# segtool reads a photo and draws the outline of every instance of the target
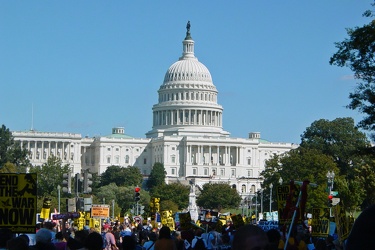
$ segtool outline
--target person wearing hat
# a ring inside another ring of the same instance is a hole
[[[114,236],[111,231],[111,228],[109,224],[104,224],[103,226],[103,230],[102,230],[104,234],[104,249],[107,250],[118,249],[116,245],[116,241]]]
[[[157,234],[154,232],[150,232],[152,233],[149,233],[148,237],[148,241],[146,241],[143,245],[143,246],[142,250],[154,250],[154,246],[155,242],[157,239]]]

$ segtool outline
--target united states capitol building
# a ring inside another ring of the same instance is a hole
[[[158,91],[158,103],[152,106],[153,123],[151,130],[146,133],[146,138],[134,138],[126,134],[123,127],[113,128],[110,135],[91,138],[68,132],[58,133],[34,131],[12,131],[15,141],[19,141],[22,147],[28,149],[30,153],[30,159],[33,165],[41,165],[46,162],[49,156],[53,155],[61,158],[63,164],[70,164],[73,173],[80,173],[88,168],[89,172],[102,174],[111,165],[138,167],[144,176],[149,175],[155,162],[160,162],[164,164],[167,177],[166,183],[175,182],[188,183],[192,180],[200,186],[208,182],[225,182],[236,188],[244,197],[257,190],[260,186],[259,173],[265,169],[265,161],[275,154],[279,155],[299,146],[291,143],[274,143],[262,139],[260,132],[250,132],[247,138],[238,138],[230,137],[230,133],[223,129],[223,108],[218,102],[218,91],[213,83],[211,75],[206,66],[197,60],[194,54],[194,41],[191,36],[188,22],[186,36],[182,43],[183,45],[182,55],[179,60],[171,65],[165,74],[163,82]]]

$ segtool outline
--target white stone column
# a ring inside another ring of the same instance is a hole
[[[213,146],[209,145],[209,165],[212,165],[213,164],[212,155],[212,147]]]
[[[217,161],[216,165],[220,165],[220,149],[219,151],[220,148],[217,144]]]

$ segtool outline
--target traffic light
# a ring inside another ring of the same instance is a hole
[[[84,198],[76,198],[76,209],[77,213],[79,211],[83,212],[84,210]]]
[[[328,195],[328,207],[332,207],[333,206],[332,202],[333,204],[333,195],[329,194],[331,195]]]
[[[63,189],[62,187],[63,192],[67,193],[71,193],[71,176],[69,171],[68,173],[64,173],[63,176],[63,183],[62,181]]]
[[[91,186],[93,182],[92,181],[92,175],[87,169],[84,173],[84,188],[83,192],[86,193],[91,193],[92,191],[92,190]]]
[[[135,198],[134,198],[137,203],[140,199],[140,192],[141,188],[139,187],[135,187]]]

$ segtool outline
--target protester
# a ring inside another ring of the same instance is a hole
[[[146,250],[154,250],[154,246],[157,239],[157,234],[155,232],[151,232],[148,236],[148,240],[143,244],[143,248],[141,249]]]
[[[24,238],[20,237],[15,237],[17,238],[13,238],[7,241],[7,250],[28,250],[29,248],[27,241]]]
[[[63,233],[60,231],[55,234],[55,239],[54,244],[56,248],[56,250],[65,250],[67,246],[67,242],[64,237]]]
[[[103,244],[103,240],[101,234],[97,232],[91,232],[86,238],[84,245],[87,250],[102,250]]]
[[[179,250],[185,250],[185,244],[183,238],[182,240],[181,232],[177,231],[175,231],[174,234],[174,240],[176,245],[176,249]]]
[[[171,237],[171,232],[169,227],[165,226],[162,226],[159,232],[159,237],[157,241],[155,242],[154,249],[157,250],[176,250],[175,242],[174,241]]]
[[[346,244],[346,250],[369,249],[375,249],[375,204],[374,204],[364,210],[355,221],[355,222],[349,235]]]
[[[249,224],[241,227],[234,233],[234,238],[232,244],[232,250],[246,250],[257,249],[261,250],[262,249],[266,249],[266,248],[268,244],[268,239],[266,234],[260,227],[253,225]]]
[[[203,232],[202,229],[198,228],[195,232],[195,236],[193,240],[192,239],[191,248],[194,249],[207,249],[207,245],[206,238],[205,240],[202,236]]]
[[[7,245],[7,241],[13,238],[13,234],[11,230],[8,228],[0,228],[0,250],[5,249],[6,249]]]
[[[36,243],[35,245],[30,247],[30,249],[35,250],[56,250],[56,248],[54,244],[52,242],[52,236],[51,231],[45,228],[41,228],[36,234],[35,237]]]
[[[109,224],[105,224],[103,225],[104,243],[104,249],[106,250],[110,250],[114,249],[111,247],[113,247],[117,248],[116,243],[115,237],[114,236],[112,232],[112,229]]]
[[[122,246],[123,250],[135,250],[137,245],[137,244],[133,236],[129,236],[127,235],[122,238]]]

